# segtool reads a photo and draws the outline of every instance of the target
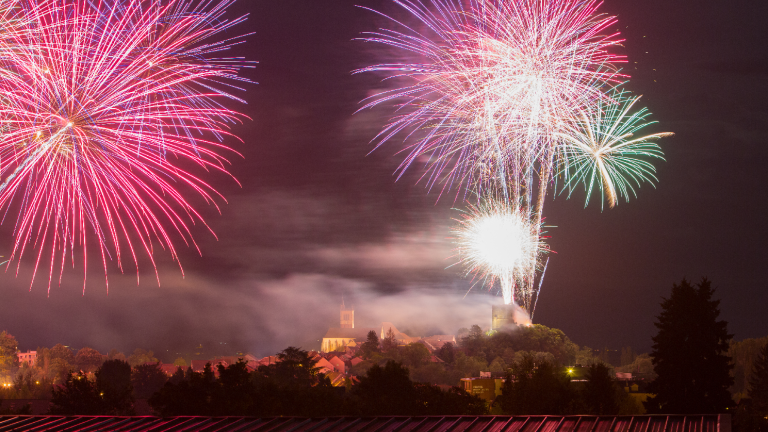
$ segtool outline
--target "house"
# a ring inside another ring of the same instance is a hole
[[[452,343],[454,346],[458,344],[456,342],[456,337],[453,335],[435,335],[423,338],[418,341],[422,343],[431,351],[438,350],[443,347],[446,343]]]
[[[338,357],[339,356],[335,356],[329,359],[328,358],[328,362],[332,364],[335,370],[343,375],[346,371],[346,367],[345,362]]]

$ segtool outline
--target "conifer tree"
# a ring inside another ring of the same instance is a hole
[[[648,413],[691,414],[722,413],[733,404],[728,388],[734,383],[730,373],[732,366],[727,355],[729,343],[733,336],[727,332],[727,322],[719,319],[719,300],[712,300],[713,291],[710,281],[705,278],[694,287],[684,278],[680,284],[674,284],[669,298],[662,301],[662,311],[655,324],[658,330],[651,354],[655,372],[658,376],[649,387],[649,392],[655,394],[644,403]]]

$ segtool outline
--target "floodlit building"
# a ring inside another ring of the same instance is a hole
[[[37,353],[36,351],[28,351],[25,353],[18,352],[17,355],[20,364],[26,363],[30,366],[34,366],[34,365],[36,361]]]

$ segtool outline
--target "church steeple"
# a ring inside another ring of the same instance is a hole
[[[340,328],[354,328],[354,311],[352,308],[348,309],[346,308],[342,295],[342,301],[340,309]]]

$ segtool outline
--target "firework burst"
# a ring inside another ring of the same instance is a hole
[[[513,300],[521,304],[529,304],[534,293],[525,287],[532,286],[540,256],[549,252],[549,248],[541,236],[541,229],[532,225],[529,216],[518,209],[511,208],[501,200],[484,200],[479,206],[470,206],[461,219],[457,219],[458,225],[454,232],[457,256],[468,274],[492,287],[498,278],[505,304],[511,304]]]
[[[654,158],[664,160],[662,151],[654,141],[674,134],[667,132],[638,136],[638,132],[644,128],[655,123],[647,119],[650,114],[646,108],[633,110],[640,97],[632,96],[627,91],[618,91],[613,98],[617,103],[600,103],[592,110],[582,113],[581,120],[567,133],[557,133],[563,142],[559,149],[564,160],[562,174],[571,193],[580,185],[584,186],[587,195],[585,205],[587,204],[595,186],[602,191],[603,203],[607,200],[610,207],[615,207],[620,195],[628,200],[630,195],[636,196],[636,189],[643,181],[652,184],[656,181],[655,168],[651,162]]]
[[[222,17],[233,0],[196,2],[187,0],[139,1],[116,0],[94,3],[83,0],[53,0],[35,13],[26,33],[4,43],[1,57],[3,76],[0,80],[0,120],[3,131],[0,149],[0,207],[17,212],[11,260],[19,260],[31,249],[35,249],[34,275],[46,261],[50,287],[56,271],[60,279],[68,258],[74,266],[76,250],[82,253],[84,270],[87,274],[87,247],[94,239],[107,277],[108,261],[115,260],[121,272],[126,251],[138,270],[139,252],[143,249],[155,266],[154,249],[158,246],[169,251],[174,261],[178,259],[173,237],[195,246],[190,226],[203,219],[184,195],[190,192],[213,204],[220,196],[199,174],[211,171],[226,173],[227,160],[220,154],[231,150],[220,142],[233,135],[227,130],[244,117],[221,104],[224,99],[241,100],[229,93],[237,88],[238,69],[252,65],[238,58],[219,58],[215,55],[240,42],[240,38],[216,40],[223,32],[244,21],[244,17],[229,21]]]
[[[540,241],[545,198],[555,179],[562,177],[569,188],[582,183],[588,186],[588,195],[598,178],[612,207],[620,195],[628,196],[640,182],[655,180],[650,159],[663,157],[657,145],[651,141],[669,134],[631,138],[634,133],[648,124],[646,111],[629,114],[636,100],[614,89],[628,78],[618,67],[626,58],[611,51],[624,40],[608,29],[616,23],[615,17],[597,13],[600,2],[576,0],[430,0],[393,0],[416,22],[412,25],[390,18],[399,30],[384,29],[367,35],[363,40],[387,45],[404,54],[409,60],[370,66],[355,72],[378,72],[405,85],[380,92],[366,100],[361,110],[388,103],[396,106],[396,113],[375,138],[376,148],[400,135],[405,137],[407,155],[399,168],[400,175],[416,161],[426,164],[425,178],[429,188],[442,183],[442,192],[455,187],[456,198],[478,196],[479,207],[472,207],[470,221],[489,220],[490,214],[505,214],[532,233],[530,244]],[[481,273],[500,280],[506,304],[514,298],[529,312],[535,293],[534,283],[541,253],[538,248],[528,248],[524,267],[508,250],[489,248],[484,255],[471,249],[474,225],[465,220],[458,231],[470,234],[460,240],[463,261],[469,263],[470,273]],[[499,253],[499,259],[512,260],[508,266],[493,267],[491,253]]]

